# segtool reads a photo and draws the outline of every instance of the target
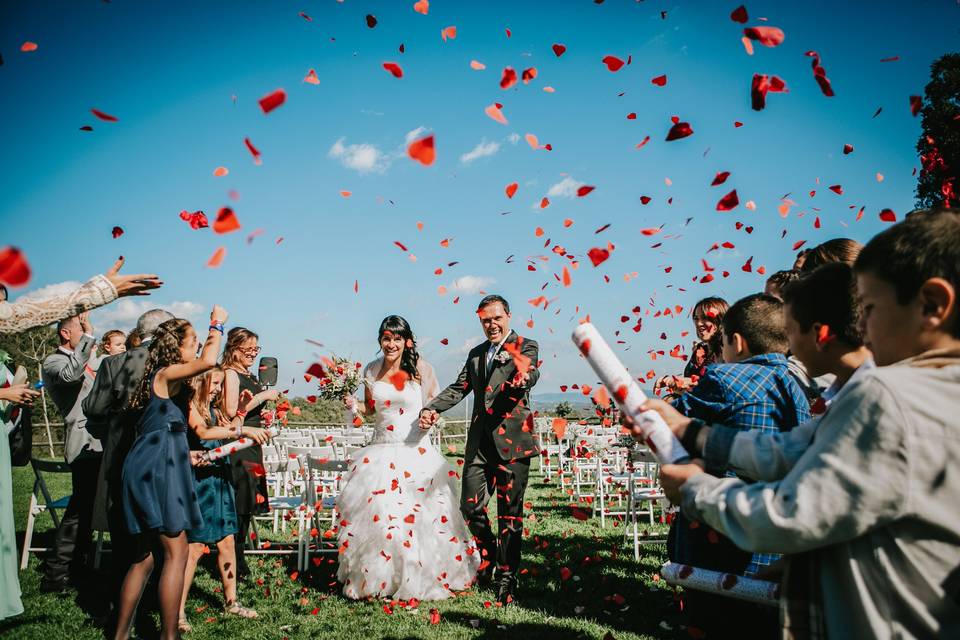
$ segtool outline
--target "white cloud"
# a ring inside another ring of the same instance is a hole
[[[475,294],[497,281],[493,278],[477,276],[467,275],[455,279],[451,284],[451,288],[463,294]]]
[[[474,147],[471,151],[461,155],[460,159],[462,163],[467,164],[479,158],[493,155],[498,152],[500,148],[500,144],[496,142],[488,142],[484,139]]]
[[[519,134],[515,132],[509,135],[507,139],[511,144],[516,145],[517,145],[521,138]]]
[[[355,170],[361,173],[378,172],[384,172],[391,160],[373,144],[356,144],[344,145],[345,138],[339,138],[328,151],[328,156],[339,160],[347,168]]]
[[[483,342],[486,338],[482,335],[473,336],[468,338],[457,348],[452,350],[453,354],[466,355],[474,347]]]
[[[572,198],[576,195],[577,189],[585,184],[576,180],[570,176],[566,176],[562,181],[551,186],[547,192],[547,196],[555,198],[560,197]]]
[[[67,282],[56,283],[45,286],[38,289],[30,291],[16,299],[25,301],[30,300],[38,300],[46,298],[68,294],[80,287],[82,283],[74,281],[65,281]]]
[[[408,145],[427,131],[427,128],[423,126],[420,126],[415,129],[408,132],[405,136],[405,141],[407,145]]]
[[[129,329],[135,326],[138,318],[147,311],[158,308],[169,311],[176,317],[195,321],[200,318],[205,310],[205,306],[189,301],[176,301],[169,304],[157,304],[147,300],[135,300],[128,298],[123,298],[116,302],[93,312],[92,321],[98,333],[114,328]]]

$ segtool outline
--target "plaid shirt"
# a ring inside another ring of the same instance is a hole
[[[687,416],[744,430],[755,430],[772,433],[789,431],[810,418],[809,403],[801,387],[790,373],[787,358],[781,353],[769,353],[751,357],[740,362],[709,365],[696,386],[677,400],[674,406]],[[746,570],[746,575],[755,575],[761,567],[769,565],[779,558],[779,554],[755,553]]]

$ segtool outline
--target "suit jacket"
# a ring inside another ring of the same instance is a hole
[[[106,513],[119,491],[124,460],[135,438],[135,429],[141,412],[127,409],[128,401],[142,379],[149,350],[149,341],[135,349],[105,358],[100,365],[92,389],[82,403],[82,409],[88,420],[88,430],[95,436],[101,439],[103,446],[103,454],[97,498],[95,503],[94,524],[98,530],[106,530]]]
[[[92,337],[84,335],[73,352],[69,354],[60,348],[45,359],[42,364],[41,373],[44,386],[64,420],[65,432],[64,454],[67,462],[72,463],[82,453],[100,452],[101,448],[100,442],[86,430],[86,419],[80,405],[82,398],[81,390],[86,391],[90,386],[83,386],[87,378],[86,369],[91,357],[95,342]]]
[[[540,452],[535,437],[528,393],[539,378],[538,345],[536,341],[521,337],[513,330],[504,343],[519,343],[521,353],[530,358],[529,380],[523,387],[515,388],[507,384],[517,372],[512,358],[494,358],[488,371],[486,365],[486,355],[491,343],[486,341],[471,350],[457,379],[425,407],[443,413],[457,404],[470,393],[474,394],[473,414],[467,435],[465,458],[468,462],[474,458],[484,438],[491,437],[502,460],[525,459],[536,455]],[[507,353],[502,347],[500,353]]]

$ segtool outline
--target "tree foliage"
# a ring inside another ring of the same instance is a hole
[[[922,166],[916,190],[916,206],[923,208],[957,205],[960,194],[960,182],[957,178],[960,173],[960,54],[945,54],[931,65],[931,79],[926,87],[922,110],[922,133],[917,144]]]

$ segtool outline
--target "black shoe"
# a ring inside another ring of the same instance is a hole
[[[50,580],[43,578],[40,583],[40,591],[43,593],[55,593],[60,594],[68,592],[72,589],[70,582],[67,578],[54,580]]]
[[[516,604],[517,581],[514,576],[509,574],[499,576],[499,584],[497,600],[502,606],[507,606],[512,604]]]

